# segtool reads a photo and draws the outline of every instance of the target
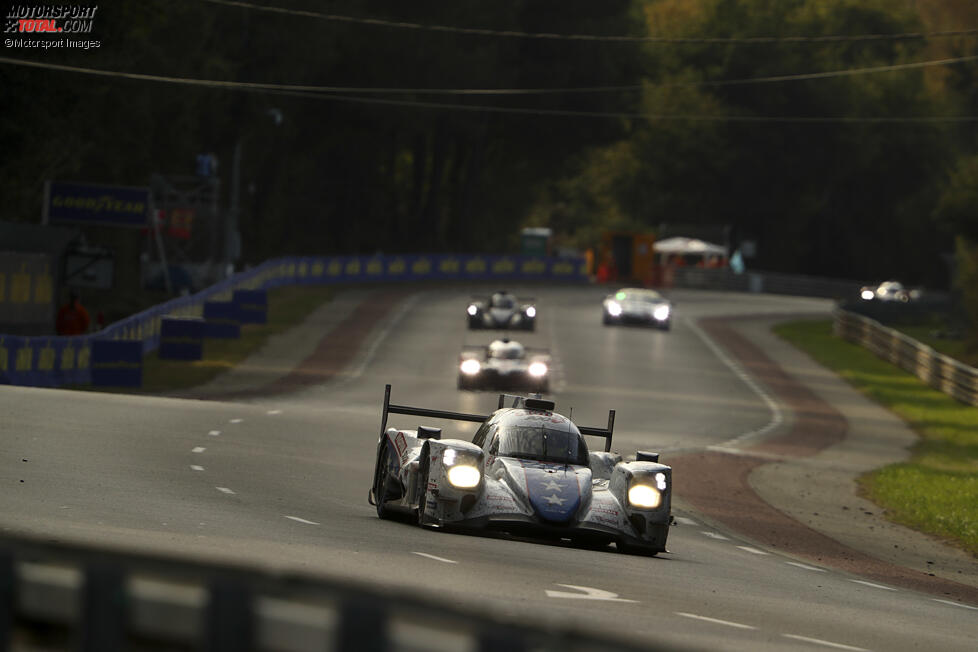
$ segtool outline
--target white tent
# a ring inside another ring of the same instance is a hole
[[[714,256],[726,256],[727,252],[725,247],[694,238],[678,237],[674,237],[654,242],[654,252],[665,254]]]

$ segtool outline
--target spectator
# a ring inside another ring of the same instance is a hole
[[[89,330],[90,318],[88,312],[82,305],[76,292],[70,291],[67,303],[59,309],[56,321],[56,328],[58,335],[67,336],[84,334]]]

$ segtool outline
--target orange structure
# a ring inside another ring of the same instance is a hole
[[[607,231],[602,234],[597,257],[597,281],[602,282],[625,282],[651,286],[658,285],[660,281],[654,258],[654,245],[656,238],[654,233],[647,232],[615,231]]]

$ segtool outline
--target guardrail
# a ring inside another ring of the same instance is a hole
[[[178,297],[110,325],[100,332],[89,335],[69,337],[23,337],[0,334],[0,384],[54,387],[66,385],[86,385],[91,383],[92,344],[96,340],[141,341],[144,356],[159,346],[161,320],[164,316],[187,317],[203,317],[205,303],[209,301],[228,301],[235,290],[269,289],[286,285],[300,285],[443,280],[498,280],[502,282],[545,280],[568,282],[584,282],[588,279],[583,259],[565,259],[516,256],[444,255],[402,255],[295,257],[273,259],[189,296]]]
[[[672,270],[672,286],[678,288],[778,294],[842,299],[858,296],[860,287],[867,284],[856,281],[766,272],[745,272],[738,275],[728,268],[714,269],[690,267],[679,267]]]
[[[527,650],[585,652],[614,649],[629,652],[676,649],[662,645],[642,645],[627,640],[596,635],[551,621],[533,622],[496,617],[490,609],[475,609],[425,596],[423,585],[416,591],[369,587],[351,582],[129,552],[116,551],[5,535],[0,541],[0,652],[13,649],[75,649],[85,652],[111,652],[128,649],[167,649],[245,652],[270,649],[279,652],[330,651],[421,651],[457,650],[522,652]]]
[[[833,329],[837,336],[862,346],[919,378],[931,386],[962,402],[972,405],[978,405],[978,370],[937,352],[931,348],[896,330],[885,326],[873,319],[845,310],[835,310]]]

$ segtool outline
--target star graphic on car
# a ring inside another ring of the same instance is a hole
[[[565,502],[565,499],[559,497],[553,494],[550,496],[545,496],[542,498],[552,505],[562,506],[563,502]]]
[[[549,479],[548,482],[543,484],[542,487],[543,490],[558,491],[562,491],[562,486],[554,481],[553,479]]]

